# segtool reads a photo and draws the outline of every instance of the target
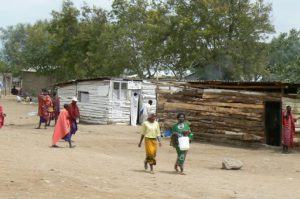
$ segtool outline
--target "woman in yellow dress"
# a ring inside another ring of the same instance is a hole
[[[141,147],[142,142],[145,138],[145,144],[146,158],[144,162],[144,167],[146,171],[148,168],[148,163],[150,167],[150,171],[152,174],[154,173],[153,168],[154,165],[156,165],[156,159],[157,143],[158,141],[161,148],[161,144],[160,135],[161,137],[159,124],[156,120],[156,118],[155,114],[150,114],[148,117],[147,121],[143,122],[142,127],[142,131],[140,141],[137,147]]]

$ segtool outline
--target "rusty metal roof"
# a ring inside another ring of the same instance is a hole
[[[296,83],[292,83],[275,81],[256,81],[258,82],[250,81],[230,81],[212,80],[214,81],[208,80],[196,80],[194,81],[187,81],[188,83],[193,84],[213,85],[228,85],[235,86],[233,85],[240,86],[282,86],[299,86],[300,88],[300,84]]]
[[[129,78],[122,78],[114,77],[110,77],[106,76],[108,77],[104,77],[88,78],[82,79],[70,80],[65,82],[61,82],[54,85],[55,86],[63,86],[76,83],[78,82],[91,81],[103,81],[107,80],[124,81],[143,81],[139,79]]]
[[[300,84],[283,82],[274,82],[276,81],[270,82],[254,82],[234,81],[212,81],[199,80],[195,81],[187,81],[187,82],[191,87],[200,88],[206,88],[225,89],[240,90],[261,91],[276,92],[293,93],[297,93],[298,88],[300,88]]]

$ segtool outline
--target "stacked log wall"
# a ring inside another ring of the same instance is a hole
[[[281,97],[280,94],[273,93],[254,92],[233,90],[213,89],[206,89],[194,88],[187,85],[181,84],[174,85],[170,84],[168,89],[162,85],[158,85],[157,89],[158,105],[157,113],[160,119],[161,125],[164,130],[169,129],[176,121],[176,115],[180,112],[184,112],[188,121],[191,125],[191,128],[195,135],[195,139],[200,139],[225,142],[234,140],[238,141],[257,142],[264,142],[264,101],[280,101]]]

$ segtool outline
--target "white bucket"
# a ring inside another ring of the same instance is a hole
[[[184,151],[189,150],[190,146],[189,139],[189,137],[180,137],[178,138],[179,146],[180,150]]]

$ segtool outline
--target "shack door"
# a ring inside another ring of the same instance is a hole
[[[279,101],[269,101],[265,102],[265,130],[266,144],[274,146],[280,146],[281,140],[281,116],[282,113],[281,108],[281,102]]]

